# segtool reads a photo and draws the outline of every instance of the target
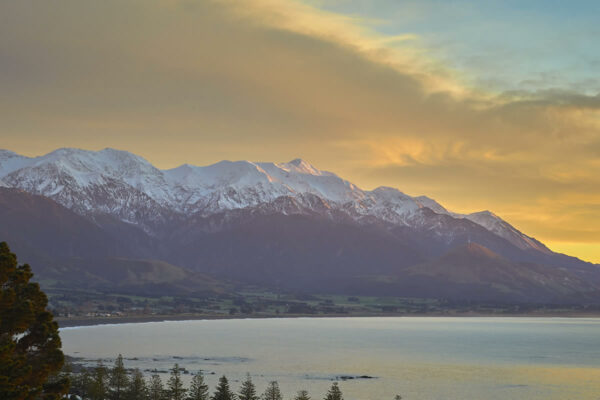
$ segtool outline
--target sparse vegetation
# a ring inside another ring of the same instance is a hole
[[[236,394],[234,393],[226,376],[221,376],[211,397],[209,393],[209,386],[205,383],[202,371],[198,371],[192,378],[189,387],[185,387],[181,378],[181,371],[186,371],[176,363],[169,371],[170,375],[166,389],[159,375],[155,374],[146,378],[139,369],[126,369],[121,354],[116,359],[112,368],[106,368],[100,360],[95,367],[87,367],[83,365],[76,365],[75,373],[71,364],[67,363],[64,368],[72,377],[73,384],[70,391],[70,395],[75,395],[84,400],[102,400],[120,398],[126,400],[253,400],[282,400],[284,397],[277,381],[270,381],[265,388],[262,396],[258,396],[256,387],[249,373],[241,383]],[[329,390],[324,396],[324,400],[343,400],[342,392],[337,382],[333,382]],[[297,400],[311,400],[308,390],[301,390],[292,399]]]
[[[158,296],[112,293],[90,290],[49,290],[49,307],[61,324],[83,324],[100,322],[104,320],[112,322],[124,321],[131,322],[158,319],[177,319],[294,316],[385,316],[408,315],[468,315],[472,314],[493,315],[517,314],[522,315],[556,315],[572,313],[595,314],[600,313],[600,306],[585,305],[573,306],[518,304],[502,304],[475,302],[455,302],[444,300],[396,297],[354,296],[323,294],[313,294],[275,293],[258,288],[237,288],[235,294],[223,293],[218,295]]]

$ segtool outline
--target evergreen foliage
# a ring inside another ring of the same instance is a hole
[[[70,394],[78,395],[82,400],[111,400],[115,394],[115,375],[123,374],[120,381],[127,383],[120,392],[121,400],[284,400],[277,380],[269,382],[263,394],[258,397],[256,387],[248,372],[241,384],[238,396],[231,391],[228,379],[225,375],[221,377],[213,395],[209,397],[209,387],[201,370],[193,375],[188,389],[184,387],[180,372],[186,370],[175,364],[170,370],[170,376],[166,391],[159,375],[155,373],[147,382],[139,368],[132,371],[126,369],[120,354],[116,360],[113,368],[109,371],[99,360],[95,368],[91,368],[79,366],[77,372],[72,372],[68,364],[57,377],[72,373],[72,385]],[[337,382],[334,381],[323,400],[344,400]],[[299,390],[292,400],[312,400],[307,390]],[[34,397],[23,398],[23,400],[46,400],[46,398]],[[396,400],[401,399],[400,395],[396,395]]]
[[[93,371],[89,389],[88,388],[88,393],[90,400],[105,400],[108,396],[108,372],[106,368],[100,360],[97,365]]]
[[[268,386],[263,395],[263,399],[266,400],[282,400],[282,395],[277,381],[271,381]]]
[[[124,366],[123,359],[121,354],[119,354],[115,361],[114,365],[110,372],[109,381],[109,396],[110,400],[124,400],[125,398],[124,394],[126,389],[129,385],[129,378],[126,370]]]
[[[167,387],[167,396],[169,400],[184,400],[186,390],[183,386],[183,383],[181,377],[181,370],[178,364],[175,364],[171,371],[171,375],[168,382]]]
[[[188,393],[187,400],[209,400],[209,392],[208,385],[206,385],[202,372],[199,372],[193,376],[189,391]]]
[[[165,400],[165,392],[163,384],[161,379],[159,375],[152,375],[150,381],[148,391],[149,389],[149,395],[148,400]]]
[[[139,369],[135,369],[132,374],[126,393],[125,400],[146,400],[148,397],[148,389],[144,378],[142,373]]]
[[[341,390],[340,390],[337,382],[334,382],[328,392],[324,400],[343,400],[343,398]]]
[[[38,283],[29,282],[33,275],[30,266],[26,264],[19,266],[15,254],[11,253],[7,244],[3,241],[0,245],[0,398],[4,400],[22,400],[40,398],[47,400],[59,399],[68,390],[69,382],[65,379],[48,379],[53,375],[59,372],[64,361],[57,324],[47,309],[47,297],[40,289]]]
[[[239,400],[259,400],[254,383],[253,383],[248,372],[245,382],[242,382],[238,396]]]
[[[70,394],[74,394],[79,396],[83,398],[87,396],[91,387],[92,383],[92,376],[88,369],[84,369],[81,373],[73,375],[71,382]]]
[[[231,390],[229,386],[228,380],[226,376],[222,376],[219,380],[218,386],[211,399],[214,400],[231,400],[235,399],[235,394]]]
[[[294,400],[311,400],[311,399],[307,391],[305,390],[300,390],[295,397]]]

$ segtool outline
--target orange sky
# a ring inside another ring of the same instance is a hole
[[[381,185],[394,186],[411,195],[427,194],[457,213],[489,209],[553,249],[600,263],[600,97],[562,88],[533,91],[492,92],[467,82],[467,72],[448,65],[425,47],[415,33],[387,36],[377,31],[366,17],[338,14],[295,1],[213,1],[171,0],[82,2],[75,0],[48,2],[25,1],[0,3],[0,147],[28,155],[40,155],[58,147],[117,148],[140,154],[159,167],[172,167],[185,162],[202,165],[225,159],[285,161],[300,157],[368,189]]]

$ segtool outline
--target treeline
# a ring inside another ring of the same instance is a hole
[[[78,373],[67,371],[71,381],[70,398],[74,400],[79,398],[85,400],[284,400],[277,381],[270,382],[262,395],[258,394],[257,390],[249,374],[238,389],[237,393],[232,390],[226,376],[221,377],[212,395],[201,371],[193,375],[190,386],[185,388],[181,376],[182,369],[176,363],[170,371],[170,376],[165,386],[159,375],[154,374],[147,380],[141,371],[137,369],[130,371],[125,368],[122,356],[118,355],[112,368],[108,368],[100,362],[95,368],[84,368]],[[342,392],[335,381],[325,396],[323,400],[343,400]],[[297,393],[293,400],[311,400],[310,395],[305,389]]]

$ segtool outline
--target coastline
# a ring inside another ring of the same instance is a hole
[[[467,317],[478,318],[592,318],[600,318],[600,312],[585,312],[567,311],[563,312],[555,311],[549,312],[517,313],[483,313],[475,312],[453,313],[389,313],[321,314],[261,314],[239,315],[191,314],[131,316],[99,317],[78,317],[70,318],[58,317],[54,319],[58,324],[60,328],[67,328],[115,324],[140,323],[174,321],[213,320],[259,319],[310,318],[349,318],[358,317],[362,318],[391,317],[432,317],[463,318]]]

